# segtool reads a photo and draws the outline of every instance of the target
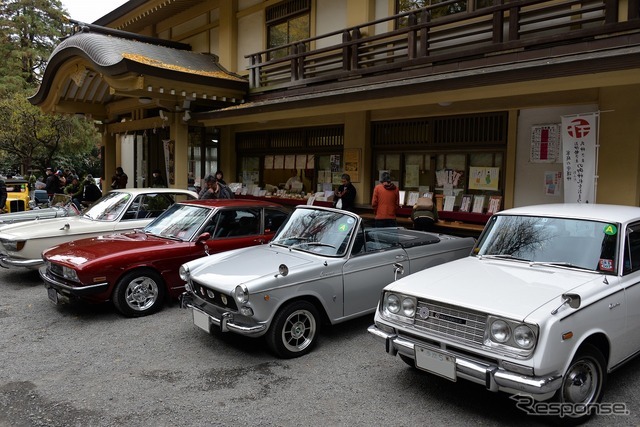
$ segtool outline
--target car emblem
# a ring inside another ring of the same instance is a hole
[[[430,310],[426,307],[422,306],[421,308],[420,306],[417,312],[417,313],[420,318],[424,320],[428,318],[430,314]]]

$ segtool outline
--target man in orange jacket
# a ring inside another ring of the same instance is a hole
[[[391,178],[389,172],[383,172],[380,183],[374,188],[371,204],[375,214],[375,227],[397,227],[396,215],[396,211],[399,206],[399,189],[391,182]]]

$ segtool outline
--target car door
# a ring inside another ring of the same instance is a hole
[[[212,237],[207,242],[210,253],[219,252],[262,244],[267,242],[270,238],[263,235],[262,216],[262,208],[225,208],[219,210],[212,221],[215,227],[209,227],[213,229]]]
[[[624,301],[621,307],[617,306],[613,308],[610,304],[610,311],[619,310],[623,311],[626,318],[624,332],[620,334],[619,340],[612,345],[612,351],[611,358],[614,363],[640,351],[640,335],[637,331],[640,326],[640,223],[635,223],[628,226],[625,235],[623,271],[620,285],[624,290]]]
[[[393,227],[381,233],[376,229],[366,230],[360,227],[357,234],[349,257],[343,266],[343,278],[344,300],[343,316],[351,316],[372,311],[375,307],[380,297],[381,290],[395,279],[395,264],[397,263],[408,269],[408,258],[406,252],[399,244],[397,239],[393,235]]]

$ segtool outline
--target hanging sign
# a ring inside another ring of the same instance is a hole
[[[596,152],[597,138],[597,113],[583,115],[562,117],[562,138],[564,185],[564,203],[574,202],[583,203],[595,203]]]

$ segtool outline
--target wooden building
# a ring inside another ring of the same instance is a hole
[[[564,201],[562,175],[567,172],[559,137],[561,119],[588,113],[597,118],[596,170],[584,179],[595,180],[596,203],[640,204],[640,0],[558,0],[546,1],[458,0],[423,2],[388,0],[132,0],[91,24],[77,24],[75,33],[61,42],[51,57],[40,89],[30,100],[49,112],[81,114],[102,122],[105,176],[122,164],[134,185],[143,186],[154,168],[164,168],[171,186],[186,187],[189,173],[197,179],[222,168],[226,181],[263,188],[283,183],[295,168],[307,192],[330,188],[344,171],[349,172],[358,192],[357,203],[366,207],[380,172],[387,170],[406,194],[429,191],[438,194],[500,196],[501,207]],[[426,5],[421,9],[402,10],[404,3]],[[473,179],[483,173],[483,185]]]

